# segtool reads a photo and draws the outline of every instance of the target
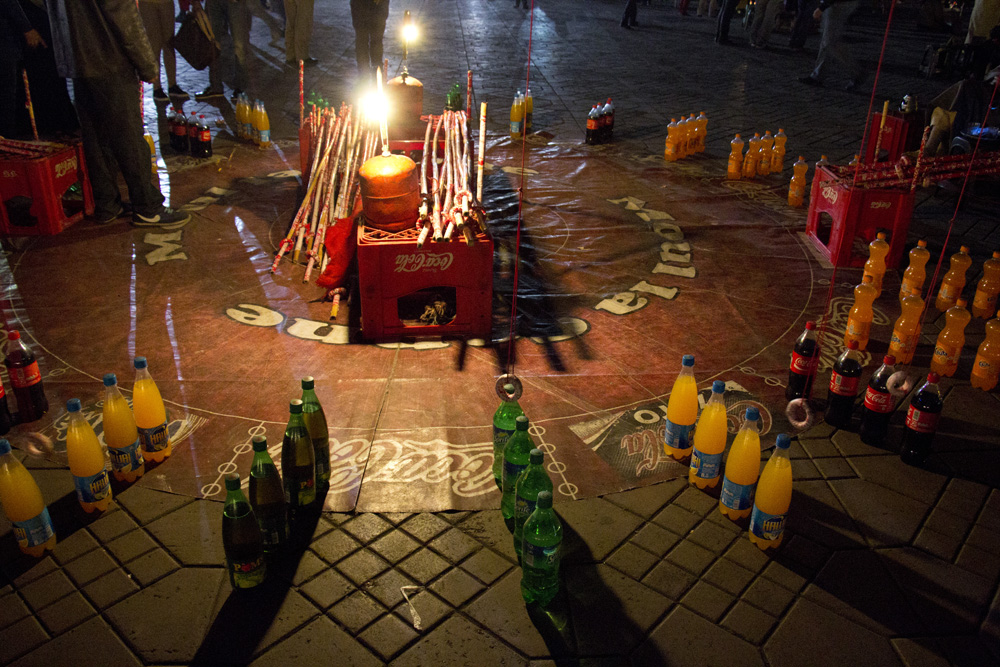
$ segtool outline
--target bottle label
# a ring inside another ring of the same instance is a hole
[[[667,419],[665,421],[664,441],[666,446],[675,449],[685,450],[691,447],[690,437],[691,425],[679,425]]]
[[[992,364],[987,358],[977,354],[973,366],[972,373],[984,377],[988,377],[993,373]]]
[[[706,454],[701,452],[695,447],[692,452],[692,456],[690,465],[696,476],[703,479],[713,479],[719,476],[722,464],[723,453],[713,454]]]
[[[262,540],[265,547],[270,548],[281,545],[285,541],[287,534],[287,523],[283,511],[279,512],[262,512],[256,513],[258,517],[258,524],[260,528]]]
[[[204,143],[211,143],[211,134],[210,130],[206,128],[200,132],[200,141]]]
[[[8,372],[12,386],[15,388],[25,388],[35,385],[41,381],[41,376],[37,360],[26,367],[14,368],[9,368]]]
[[[922,281],[919,282],[913,279],[909,279],[904,276],[904,278],[901,283],[900,292],[900,298],[910,295],[914,289],[922,286]]]
[[[98,502],[108,497],[111,491],[110,484],[106,469],[102,469],[100,472],[94,475],[83,477],[74,476],[74,481],[78,499],[82,503],[93,503]]]
[[[522,128],[523,124],[522,121],[510,121],[510,130],[511,134],[519,134],[522,132]]]
[[[313,442],[315,453],[315,474],[317,482],[328,482],[330,478],[329,443],[328,439],[324,438],[319,438]]]
[[[939,340],[936,344],[933,355],[933,360],[947,367],[956,366],[961,352],[961,346],[942,344]]]
[[[268,129],[266,130],[259,130],[260,143],[270,143],[270,130]]]
[[[744,510],[748,509],[752,506],[754,494],[755,484],[743,485],[734,483],[725,477],[720,496],[721,503],[726,507],[733,510]]]
[[[535,509],[537,504],[537,500],[530,500],[518,495],[516,499],[515,508],[515,519],[518,524],[523,524]]]
[[[587,118],[586,130],[596,130],[599,128],[597,118]]]
[[[990,294],[982,290],[977,289],[974,296],[973,307],[977,309],[991,311],[995,308],[997,300],[997,294]]]
[[[949,283],[942,283],[938,294],[939,298],[947,300],[953,300],[957,298],[959,291],[958,285],[954,285]]]
[[[911,430],[919,433],[930,434],[935,433],[940,415],[940,413],[933,413],[922,411],[911,405],[909,408],[906,419],[906,427]]]
[[[750,532],[757,537],[763,540],[771,541],[777,539],[782,535],[785,523],[785,514],[773,515],[762,511],[755,504],[751,517],[749,528]]]
[[[857,394],[860,381],[860,377],[845,377],[834,370],[831,375],[829,391],[840,396],[848,396],[853,397]]]
[[[508,441],[514,432],[514,429],[505,429],[494,426],[493,429],[493,444],[494,456],[497,461],[502,461],[504,449]]]
[[[157,452],[166,449],[169,443],[169,438],[166,421],[160,425],[149,429],[143,428],[137,428],[139,440],[144,451],[149,452]]]
[[[799,375],[808,375],[814,373],[818,366],[819,360],[818,355],[807,357],[793,351],[790,366],[790,371]]]
[[[508,489],[513,492],[515,483],[519,475],[527,468],[527,464],[521,465],[504,460],[503,466],[502,485],[502,489]]]
[[[248,137],[252,137],[253,131],[252,123],[246,122],[242,124],[244,136]]]
[[[899,359],[905,359],[913,352],[918,336],[914,335],[900,333],[898,330],[894,330],[891,337],[889,346],[890,352]]]
[[[871,321],[860,321],[853,318],[849,317],[847,324],[846,331],[847,335],[853,338],[867,340],[870,334],[872,323]]]
[[[13,523],[15,538],[21,548],[28,548],[38,546],[43,544],[53,537],[55,533],[47,507],[36,516],[27,520]]]
[[[287,495],[286,500],[290,507],[302,507],[311,504],[315,499],[315,483],[313,477],[299,480],[292,479],[290,476],[286,478],[286,491]]]
[[[557,568],[560,558],[560,550],[561,544],[544,547],[533,544],[525,540],[523,545],[522,558],[523,566],[536,569],[553,570]]]
[[[884,414],[892,412],[894,408],[894,400],[892,396],[889,392],[884,392],[874,389],[869,386],[866,390],[864,400],[864,407],[875,413]]]
[[[235,561],[227,559],[230,571],[231,579],[235,588],[249,588],[254,587],[260,584],[264,581],[266,574],[266,565],[263,554],[253,560],[245,561]]]
[[[144,461],[139,437],[135,441],[129,445],[120,448],[108,447],[109,454],[112,465],[114,471],[120,473],[126,473],[138,470],[144,465]]]

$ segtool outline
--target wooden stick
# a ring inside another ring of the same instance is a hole
[[[482,202],[484,166],[486,126],[487,102],[482,102],[481,106],[479,130],[479,142],[477,183],[476,198],[477,202]]]
[[[881,146],[888,110],[889,100],[885,100],[884,103],[881,118],[880,126],[877,134],[874,154],[872,162],[875,163],[879,161]]]
[[[29,117],[34,139],[36,141],[40,140],[37,128],[33,106],[31,98],[28,76],[26,69],[22,69],[22,74],[26,98],[25,105],[29,113]]]

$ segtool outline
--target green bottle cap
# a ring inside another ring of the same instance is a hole
[[[311,376],[306,376],[301,381],[301,386],[303,390],[309,390],[314,388],[314,378]]]
[[[504,391],[508,396],[512,396],[516,391],[516,387],[510,383],[508,383],[503,386]]]
[[[516,419],[516,430],[521,431],[527,431],[529,426],[528,418],[523,415],[519,415]]]
[[[302,410],[303,402],[299,399],[293,399],[290,403],[290,414],[301,414]]]
[[[552,493],[546,490],[538,493],[536,501],[536,507],[540,509],[550,509],[552,506]]]
[[[253,451],[258,452],[266,451],[267,447],[267,443],[266,436],[262,435],[255,435],[252,439],[252,443]]]
[[[225,487],[227,491],[239,490],[241,486],[241,482],[239,474],[234,472],[226,474],[225,481]]]
[[[542,465],[544,458],[544,454],[541,450],[537,448],[533,448],[529,453],[529,460],[531,465]]]

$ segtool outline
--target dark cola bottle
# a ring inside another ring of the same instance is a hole
[[[891,416],[895,408],[895,400],[888,388],[888,380],[895,371],[895,357],[891,355],[886,355],[881,366],[877,369],[868,382],[864,398],[859,433],[860,438],[864,443],[874,446],[881,446],[885,441]]]
[[[858,392],[862,370],[858,348],[858,341],[850,340],[845,351],[838,358],[834,365],[830,380],[828,401],[824,419],[828,424],[837,428],[845,428],[850,425],[854,407]]]
[[[8,341],[4,363],[7,369],[18,408],[18,420],[22,423],[32,422],[42,417],[48,410],[48,401],[45,394],[40,370],[34,355],[21,339],[20,332],[10,331],[7,336]]]
[[[937,383],[939,379],[938,374],[932,372],[928,374],[927,380],[912,399],[907,414],[903,441],[900,456],[905,463],[912,465],[920,465],[925,461],[931,452],[932,443],[943,406],[943,400]]]
[[[7,397],[2,382],[0,382],[0,435],[6,434],[14,424],[14,419],[10,412]]]
[[[808,321],[803,332],[795,343],[790,364],[788,382],[785,393],[786,401],[804,397],[809,394],[819,361],[815,322]]]

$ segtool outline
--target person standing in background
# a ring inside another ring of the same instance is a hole
[[[975,0],[970,17],[969,26],[965,42],[970,44],[989,40],[990,31],[1000,23],[1000,0]]]
[[[249,56],[249,34],[251,17],[247,4],[248,0],[205,0],[204,9],[209,19],[214,35],[220,45],[224,44],[224,36],[227,32],[231,33],[233,53],[235,64],[235,78],[231,97],[233,101],[243,92],[249,89],[249,80],[247,66],[247,60]],[[209,87],[195,96],[199,101],[224,96],[224,91],[222,82],[221,65],[222,55],[209,65]],[[193,0],[192,4],[200,7],[200,0]]]
[[[627,0],[622,20],[620,24],[622,28],[630,29],[634,26],[638,26],[637,19],[637,0]]]
[[[765,48],[775,24],[777,17],[783,5],[783,0],[757,0],[754,10],[754,15],[750,31],[750,44],[756,48]]]
[[[186,99],[190,96],[176,84],[176,60],[175,51],[171,43],[174,32],[175,20],[173,0],[139,0],[139,10],[156,62],[156,79],[153,84],[154,88],[153,97],[155,101],[166,101],[171,97]],[[161,53],[168,84],[167,94],[161,86],[160,67]]]
[[[850,17],[858,7],[858,0],[820,0],[819,6],[814,12],[814,18],[821,22],[821,40],[815,66],[811,75],[798,79],[802,83],[814,86],[821,86],[830,59],[837,59],[847,72],[849,79],[844,89],[853,92],[864,79],[864,72],[853,57],[851,48],[842,41]]]
[[[351,0],[350,4],[353,24],[356,35],[356,58],[359,75],[363,81],[374,82],[375,73],[378,68],[382,66],[383,52],[383,37],[389,10],[389,0]],[[286,12],[288,1],[286,0]]]
[[[0,136],[12,137],[16,135],[16,103],[20,74],[20,67],[23,56],[22,42],[32,48],[43,48],[47,46],[39,33],[33,28],[16,0],[0,0]]]
[[[314,65],[319,61],[309,55],[310,45],[313,26],[314,0],[285,0],[284,6],[286,18],[285,33],[285,58],[287,64],[296,65],[300,59],[307,65]],[[355,4],[352,2],[352,16]],[[387,5],[389,0],[383,0]],[[354,27],[357,31],[357,23]]]

